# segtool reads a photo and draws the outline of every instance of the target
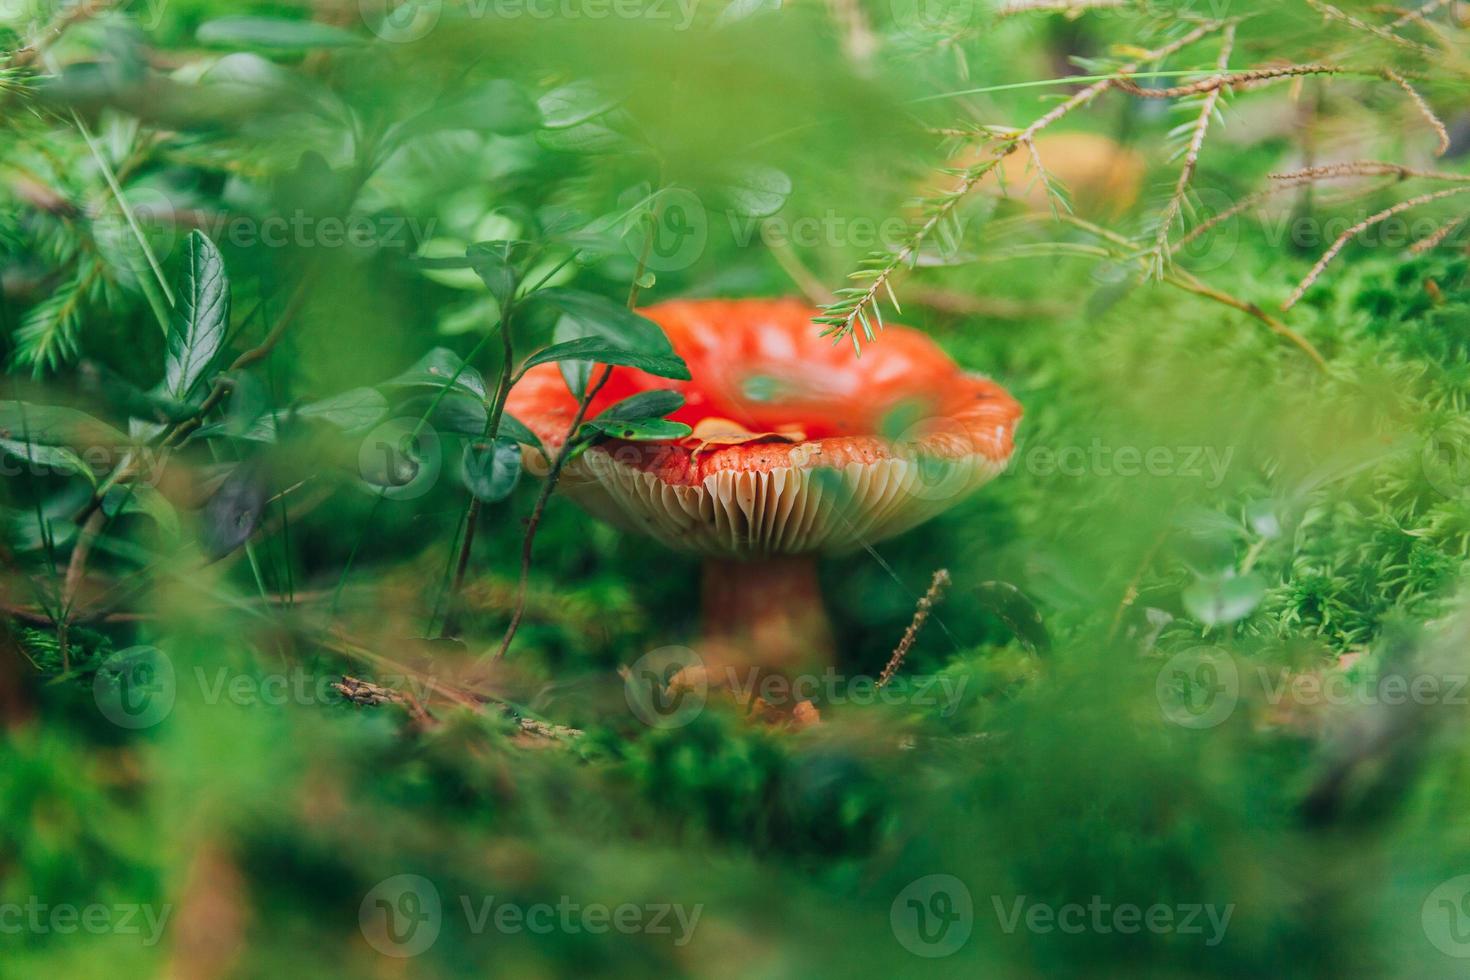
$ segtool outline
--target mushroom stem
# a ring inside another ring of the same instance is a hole
[[[747,560],[707,558],[703,567],[702,598],[705,652],[740,666],[751,666],[787,672],[816,669],[830,664],[833,644],[831,626],[822,599],[813,556],[779,556]]]

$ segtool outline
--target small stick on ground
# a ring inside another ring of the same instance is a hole
[[[877,687],[882,688],[886,686],[903,663],[930,615],[931,610],[941,601],[944,593],[951,583],[951,579],[948,570],[941,568],[935,572],[929,588],[923,597],[919,600],[912,620],[877,681]]]

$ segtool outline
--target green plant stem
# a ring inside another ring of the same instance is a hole
[[[588,388],[579,402],[577,411],[551,469],[541,488],[522,542],[521,567],[516,600],[511,620],[494,657],[496,661],[503,659],[511,644],[523,617],[535,538],[547,505],[561,474],[576,445],[576,434],[585,419],[592,401],[609,379],[613,367],[607,365],[596,384]]]
[[[372,527],[386,492],[386,488],[376,495],[362,530],[356,540],[333,592],[333,596],[329,609],[329,616],[335,616],[342,593],[362,544]],[[456,370],[444,384],[417,421],[409,436],[410,440],[415,439],[468,365],[482,350],[493,334],[487,331]]]
[[[464,530],[449,595],[445,618],[440,634],[441,638],[452,635],[457,629],[458,598],[466,575],[482,503],[472,492],[471,499],[463,519]],[[514,353],[511,329],[514,307],[512,302],[502,316],[500,330],[502,336],[503,358],[495,395],[482,434],[482,441],[492,443],[497,438],[514,371]]]
[[[609,380],[613,366],[606,366],[597,382],[585,390],[579,402],[577,411],[539,494],[523,539],[520,571],[516,600],[511,619],[494,658],[497,662],[503,659],[512,643],[524,614],[534,543],[546,506],[556,486],[562,471],[576,447],[576,437],[592,402]],[[635,307],[640,291],[639,281],[643,276],[653,240],[651,229],[646,238],[630,288],[627,305],[630,310]],[[657,205],[650,219],[657,223]]]

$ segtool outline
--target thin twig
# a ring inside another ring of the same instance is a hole
[[[1390,31],[1406,25],[1411,22],[1417,21],[1428,26],[1427,16],[1457,0],[1431,0],[1417,8],[1408,11],[1386,26]]]
[[[1344,73],[1349,70],[1343,67],[1325,64],[1302,64],[1270,68],[1265,68],[1218,74],[1186,85],[1153,89],[1140,87],[1125,75],[1115,81],[1119,89],[1137,97],[1158,100],[1172,99],[1216,91],[1222,88],[1240,89],[1285,79],[1319,75],[1331,75]]]
[[[1185,195],[1198,163],[1204,140],[1218,103],[1222,89],[1218,87],[1207,92],[1195,123],[1177,182],[1160,221],[1153,250],[1147,261],[1154,275],[1160,277],[1169,261],[1169,232],[1182,209]],[[1223,73],[1227,67],[1234,47],[1236,25],[1232,23],[1226,26],[1217,63],[1217,70]]]
[[[1184,269],[1175,266],[1165,274],[1163,281],[1184,290],[1246,313],[1259,320],[1275,333],[1286,339],[1305,353],[1322,370],[1326,370],[1326,360],[1306,338],[1266,312],[1256,304],[1240,299],[1206,284]],[[1063,219],[1124,249],[1132,248],[1132,244],[1128,239],[1117,233],[1072,215],[1068,215]]]
[[[1438,141],[1436,156],[1442,156],[1450,149],[1451,141],[1447,128],[1420,93],[1405,79],[1391,68],[1384,68],[1383,73],[1385,78],[1397,85],[1404,91],[1437,135]]]
[[[1280,181],[1314,180],[1364,176],[1396,176],[1402,179],[1412,178],[1452,182],[1470,182],[1470,175],[1416,169],[1393,163],[1373,161],[1357,161],[1311,167],[1293,171],[1269,174],[1270,179]]]
[[[940,568],[934,573],[931,583],[924,596],[919,599],[912,620],[879,677],[876,686],[881,689],[886,686],[903,663],[928,619],[931,611],[942,599],[944,593],[952,582],[947,569]]]
[[[69,647],[69,630],[92,544],[103,525],[104,517],[102,511],[98,510],[89,515],[79,531],[77,542],[72,551],[66,570],[60,602],[60,620],[57,624],[59,645],[63,672],[70,672]]]
[[[898,251],[885,259],[881,267],[856,274],[851,278],[865,277],[871,279],[869,286],[829,307],[815,321],[828,327],[828,333],[838,339],[851,335],[860,319],[865,323],[869,310],[878,315],[879,296],[885,293],[893,301],[892,278],[901,269],[909,265],[935,230],[951,217],[958,206],[1004,158],[1069,113],[1088,104],[1123,81],[1122,76],[1176,53],[1225,26],[1228,21],[1212,21],[1200,25],[1174,41],[1148,53],[1122,68],[1120,74],[1098,79],[1060,103],[1028,126],[1003,140],[991,157],[965,170],[957,186],[939,201],[920,226]]]
[[[1363,231],[1399,213],[1436,200],[1470,191],[1470,186],[1461,186],[1410,198],[1367,218],[1343,232],[1283,304],[1281,309],[1289,310],[1317,280],[1328,265],[1354,237]]]
[[[1268,313],[1256,304],[1239,299],[1204,283],[1192,275],[1177,268],[1169,273],[1165,280],[1185,290],[1234,308],[1255,317],[1270,329],[1303,351],[1321,369],[1325,371],[1327,367],[1325,359],[1305,337]]]
[[[1434,232],[1410,246],[1409,252],[1414,255],[1421,255],[1439,246],[1448,238],[1450,234],[1462,225],[1466,219],[1462,216],[1447,222]]]
[[[1309,6],[1321,13],[1325,19],[1336,19],[1356,29],[1397,45],[1409,48],[1421,54],[1432,53],[1432,49],[1418,42],[1402,37],[1389,28],[1368,23],[1322,0],[1306,0]]]

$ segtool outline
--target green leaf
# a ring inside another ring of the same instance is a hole
[[[1194,619],[1207,626],[1232,623],[1249,615],[1264,597],[1265,583],[1255,572],[1243,576],[1201,580],[1185,589],[1181,597],[1185,608]]]
[[[594,82],[583,80],[554,89],[541,97],[537,104],[543,126],[549,129],[566,129],[608,112],[618,104],[620,100],[601,91]]]
[[[195,411],[195,407],[156,393],[144,391],[101,363],[91,360],[83,360],[78,366],[78,376],[84,388],[113,410],[127,417],[158,423],[176,423],[191,417]]]
[[[466,486],[473,496],[485,503],[494,503],[504,499],[513,491],[521,475],[521,452],[517,442],[506,438],[498,438],[491,443],[475,442],[466,444],[463,454],[461,472]]]
[[[526,243],[505,241],[475,243],[467,249],[466,255],[471,267],[484,283],[501,308],[505,310],[516,289],[518,276],[514,263],[517,252],[522,251]]]
[[[449,393],[436,408],[428,420],[440,431],[480,439],[484,434],[488,413],[484,403],[465,394]],[[502,410],[498,435],[532,447],[545,454],[544,448],[539,438],[522,422],[510,413]]]
[[[689,380],[690,376],[686,364],[676,355],[646,354],[617,347],[601,337],[585,337],[580,339],[552,345],[533,354],[523,365],[523,370],[545,363],[570,360],[589,361],[602,364],[634,367],[654,375],[681,380]]]
[[[504,135],[518,135],[534,131],[543,121],[536,106],[515,83],[500,78],[477,84],[465,93],[447,98],[443,102],[395,127],[388,140],[396,143],[417,136],[435,132],[457,130],[494,133]]]
[[[44,468],[84,476],[95,486],[96,476],[88,465],[73,451],[61,446],[27,443],[16,440],[0,438],[0,451],[14,455],[39,471]]]
[[[254,16],[232,16],[210,20],[199,27],[196,36],[201,43],[229,47],[265,49],[280,51],[300,51],[315,48],[353,46],[363,44],[365,39],[340,28],[310,21]]]
[[[199,231],[190,232],[185,244],[184,265],[176,282],[177,304],[166,357],[164,391],[176,400],[185,401],[193,387],[208,371],[223,347],[229,321],[229,289],[222,259],[213,243]]]
[[[63,445],[81,448],[110,447],[126,444],[129,440],[124,433],[84,412],[61,406],[38,405],[19,401],[0,401],[0,438],[22,443],[45,445]]]
[[[740,170],[723,189],[732,209],[737,214],[748,217],[767,217],[779,211],[792,191],[791,178],[781,171],[773,168],[753,166]]]
[[[529,446],[546,455],[543,445],[538,436],[522,422],[507,411],[502,411],[499,429],[499,435]]]
[[[604,410],[593,421],[636,421],[652,418],[662,418],[682,407],[685,403],[685,397],[676,391],[660,389],[640,393],[618,402]]]
[[[604,419],[600,417],[583,423],[582,432],[584,438],[590,433],[630,441],[663,441],[681,439],[693,433],[691,427],[686,424],[665,419],[626,420],[616,419]]]
[[[224,557],[246,542],[259,526],[268,502],[268,469],[261,457],[255,457],[237,464],[203,508],[201,527],[202,544],[211,561]]]
[[[564,381],[575,398],[580,399],[585,391],[591,375],[592,362],[584,360],[564,360],[558,362],[558,367]],[[578,321],[568,316],[561,316],[553,331],[553,342],[558,344],[588,336],[590,331]]]
[[[548,305],[575,319],[583,335],[601,338],[622,349],[648,354],[677,357],[672,345],[658,324],[612,300],[593,293],[559,287],[536,292],[527,300],[534,305]]]
[[[557,152],[592,155],[625,151],[636,147],[635,143],[619,131],[597,122],[586,122],[564,129],[541,129],[536,136],[537,142],[545,149]]]
[[[446,387],[454,377],[453,388],[471,393],[482,400],[486,399],[487,393],[484,379],[476,369],[466,365],[457,354],[446,348],[439,347],[433,349],[405,372],[382,384],[389,387]]]
[[[386,412],[387,402],[383,395],[375,389],[364,387],[350,390],[320,401],[303,406],[296,411],[302,418],[319,420],[349,432],[367,428],[380,419]]]
[[[172,504],[155,488],[143,485],[135,485],[128,487],[115,487],[106,493],[102,502],[102,509],[107,516],[112,517],[119,514],[138,513],[152,518],[162,530],[171,535],[177,534],[180,529],[179,517]]]

